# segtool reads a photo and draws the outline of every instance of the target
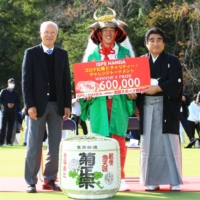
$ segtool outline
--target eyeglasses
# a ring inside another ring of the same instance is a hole
[[[52,32],[46,31],[42,33],[45,35],[52,35],[53,36],[58,34],[56,32]]]

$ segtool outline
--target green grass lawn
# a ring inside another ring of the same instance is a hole
[[[24,177],[24,165],[25,151],[26,147],[22,146],[23,141],[21,137],[20,145],[15,145],[11,147],[6,146],[0,147],[0,177]],[[136,192],[118,192],[115,196],[110,199],[115,200],[144,200],[148,199],[148,200],[152,199],[171,200],[191,200],[196,199],[200,200],[200,192]],[[29,194],[25,192],[0,192],[0,200],[47,200],[67,200],[71,199],[62,193],[54,192],[42,192],[33,194]],[[200,177],[200,149],[194,148],[188,149],[184,149],[182,144],[183,176],[196,176]],[[125,169],[127,177],[139,177],[139,156],[140,150],[139,149],[135,150],[128,150],[126,165]]]

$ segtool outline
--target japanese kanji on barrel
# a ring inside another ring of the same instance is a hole
[[[63,192],[68,196],[72,198],[79,199],[103,199],[111,197],[115,195],[118,190],[120,186],[120,160],[119,147],[118,143],[115,139],[99,136],[95,134],[91,134],[86,136],[73,136],[62,141],[60,146],[59,163],[59,176],[60,186]]]

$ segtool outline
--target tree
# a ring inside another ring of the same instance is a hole
[[[126,0],[8,0],[0,0],[0,43],[1,47],[0,52],[0,88],[6,87],[7,78],[13,77],[16,79],[17,89],[21,90],[20,81],[21,83],[21,67],[24,51],[27,48],[36,45],[41,42],[38,32],[40,23],[49,20],[56,22],[60,28],[56,45],[67,50],[69,55],[73,81],[73,63],[81,62],[87,42],[91,30],[86,29],[90,24],[94,23],[93,14],[99,8],[98,16],[110,12],[107,7],[114,9],[117,15],[116,18],[121,20],[128,24],[128,27],[124,27],[132,44],[137,56],[143,55],[147,51],[144,45],[144,34],[151,26],[157,26],[163,29],[167,34],[168,38],[166,46],[166,50],[178,56],[183,66],[184,76],[184,90],[191,95],[198,91],[199,85],[199,53],[199,29],[200,31],[199,22],[200,0],[193,1],[191,0]]]
[[[180,60],[183,67],[184,83],[184,91],[188,93],[191,96],[199,91],[200,84],[199,80],[200,74],[199,68],[200,62],[200,19],[199,21],[200,15],[200,2],[199,0],[191,4],[186,2],[179,1],[179,3],[173,2],[166,4],[162,2],[155,7],[150,13],[147,22],[148,25],[153,26],[158,26],[162,28],[167,33],[167,37],[168,41],[166,47],[168,51],[176,55]]]
[[[42,1],[38,0],[38,4],[31,1],[27,1],[23,0],[19,1],[10,0],[10,1],[5,0],[1,0],[0,3],[0,47],[1,45],[0,54],[0,71],[1,69],[0,78],[0,87],[3,88],[7,86],[7,79],[13,77],[17,85],[17,89],[21,94],[21,68],[24,51],[27,48],[36,44],[38,40],[37,34],[38,27],[37,20],[39,19],[40,15],[39,11],[36,9]]]

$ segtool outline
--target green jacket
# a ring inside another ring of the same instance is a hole
[[[90,126],[92,133],[101,134],[99,135],[106,136],[110,136],[110,134],[114,134],[119,136],[123,136],[125,137],[126,135],[128,124],[129,117],[133,115],[136,106],[135,101],[128,99],[127,95],[121,94],[123,95],[114,95],[113,97],[111,114],[110,118],[110,122],[108,122],[108,117],[106,101],[106,97],[104,96],[94,98],[90,101],[84,101],[82,98],[80,101],[82,114],[81,115],[81,119],[85,121],[89,116],[90,119]],[[123,58],[125,58],[127,54],[130,58],[130,54],[129,50],[119,45],[118,58],[118,59]],[[99,61],[101,60],[101,56],[98,52],[98,46],[93,53],[88,58],[89,63],[92,60]]]

